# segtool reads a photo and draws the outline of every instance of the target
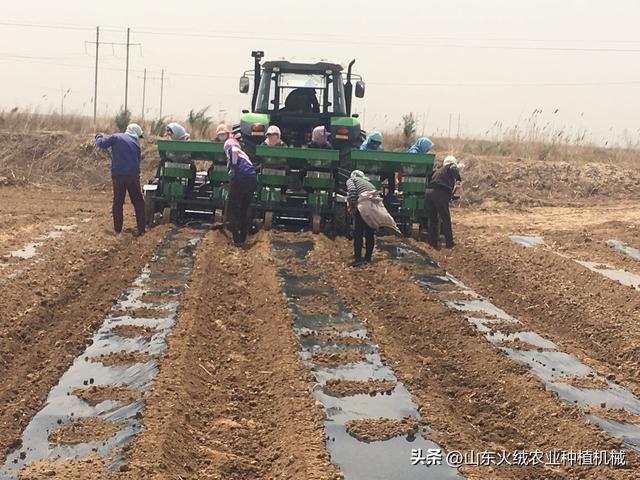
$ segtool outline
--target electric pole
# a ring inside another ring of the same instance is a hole
[[[128,89],[129,67],[129,60],[130,38],[130,28],[127,28],[126,54],[126,62],[125,85],[125,92],[124,109],[126,113],[128,104]]]
[[[146,89],[146,68],[144,69],[143,80],[143,86],[142,105],[142,120],[144,120],[145,109]]]
[[[99,45],[99,25],[96,28],[96,40],[95,45],[96,43],[95,66],[95,72],[94,95],[94,127],[97,119],[97,98],[98,76],[98,67]]]
[[[112,46],[126,46],[126,66],[125,89],[124,109],[127,110],[128,102],[128,87],[129,65],[129,54],[130,46],[134,45],[141,47],[141,43],[136,43],[134,44],[130,43],[130,28],[127,29],[127,43],[113,42],[100,42],[99,27],[96,27],[96,38],[95,42],[85,41],[85,50],[87,44],[95,44],[96,49],[95,68],[94,97],[94,124],[96,123],[97,115],[97,100],[98,76],[99,46],[107,44]]]
[[[162,117],[162,113],[163,97],[164,77],[164,69],[162,69],[161,74],[161,80],[160,99],[160,105],[159,114],[160,120]]]
[[[61,89],[61,111],[60,109],[61,115],[61,120],[65,119],[64,118],[64,101],[66,97],[70,92],[71,89],[69,88],[65,93],[62,87]]]

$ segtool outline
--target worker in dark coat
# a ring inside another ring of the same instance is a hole
[[[145,231],[145,214],[144,201],[140,187],[140,172],[141,150],[139,139],[143,137],[143,131],[138,124],[133,123],[127,126],[125,133],[115,133],[106,137],[100,133],[96,134],[95,140],[97,146],[104,149],[111,148],[112,154],[111,174],[113,187],[113,198],[112,211],[115,235],[120,236],[123,226],[123,206],[127,191],[135,210],[138,235],[143,235]]]
[[[227,139],[224,145],[224,151],[227,158],[227,166],[230,177],[228,203],[228,212],[230,219],[229,225],[233,236],[234,243],[238,246],[242,245],[245,241],[247,236],[249,223],[248,213],[252,199],[257,187],[257,177],[255,168],[249,157],[241,148],[240,144],[234,137]]]
[[[453,238],[452,226],[449,205],[455,188],[458,182],[462,181],[459,171],[462,165],[459,165],[457,159],[452,156],[447,156],[444,161],[442,166],[434,172],[427,187],[425,195],[425,206],[427,211],[429,223],[428,230],[428,242],[433,248],[438,248],[438,242],[441,223],[447,249],[455,246]]]

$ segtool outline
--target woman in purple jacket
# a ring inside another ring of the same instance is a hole
[[[249,157],[241,148],[239,143],[235,138],[231,137],[224,143],[224,149],[227,159],[227,166],[230,177],[228,204],[229,225],[233,236],[233,240],[236,245],[242,245],[246,239],[249,221],[248,214],[250,204],[257,187],[257,180],[256,171]]]
[[[115,234],[119,237],[123,226],[123,208],[126,192],[128,192],[135,211],[138,235],[145,234],[145,220],[144,201],[140,187],[140,170],[141,150],[139,140],[144,135],[139,125],[133,123],[128,125],[125,133],[116,133],[105,137],[99,133],[95,137],[97,146],[104,149],[111,148],[112,152],[112,160],[111,171],[113,187],[113,196],[112,211]]]

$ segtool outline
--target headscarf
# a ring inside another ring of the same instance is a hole
[[[138,139],[143,137],[143,133],[142,129],[139,125],[135,123],[132,123],[127,126],[125,133],[130,136],[136,139]]]
[[[227,136],[227,138],[225,138],[225,142],[228,138],[230,138],[232,133],[228,126],[226,124],[222,123],[221,122],[216,129],[216,136],[215,141],[222,141],[217,137],[224,132]]]
[[[360,170],[353,170],[350,175],[350,177],[352,180],[358,178],[363,179],[368,181],[370,179],[369,178],[365,176],[364,172],[363,172]]]
[[[190,135],[186,132],[185,128],[180,125],[180,124],[176,122],[172,122],[167,125],[167,130],[173,133],[175,140],[180,140],[185,141],[189,139]]]
[[[323,126],[318,126],[313,129],[312,134],[312,142],[319,145],[328,145],[330,144],[328,139],[331,133]]]
[[[458,161],[454,156],[450,155],[446,157],[445,158],[443,162],[443,167],[449,165],[460,170],[464,169],[464,164]]]
[[[434,144],[429,138],[425,137],[420,137],[416,142],[410,149],[410,151],[415,151],[418,153],[426,153],[433,148]]]
[[[377,131],[371,131],[367,136],[365,140],[360,147],[360,150],[369,150],[369,145],[371,141],[375,141],[380,143],[379,148],[378,146],[377,150],[381,151],[383,150],[382,143],[383,138],[381,133]]]
[[[281,138],[281,132],[279,128],[275,124],[268,127],[266,134],[266,139],[264,143],[267,145],[274,146],[280,145],[282,143]]]

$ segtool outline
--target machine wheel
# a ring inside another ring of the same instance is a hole
[[[312,217],[312,231],[315,235],[316,234],[320,233],[321,222],[321,218],[319,214],[314,214]]]
[[[161,224],[169,224],[171,221],[171,208],[166,206],[163,210],[162,215]]]
[[[151,195],[145,195],[144,200],[145,221],[147,226],[151,226],[153,224],[155,211],[155,202]]]
[[[418,223],[412,223],[411,226],[411,230],[410,232],[411,238],[418,240],[420,236],[420,224]]]
[[[269,231],[272,227],[273,217],[273,212],[271,211],[267,211],[269,212],[265,212],[264,221],[264,229]]]

